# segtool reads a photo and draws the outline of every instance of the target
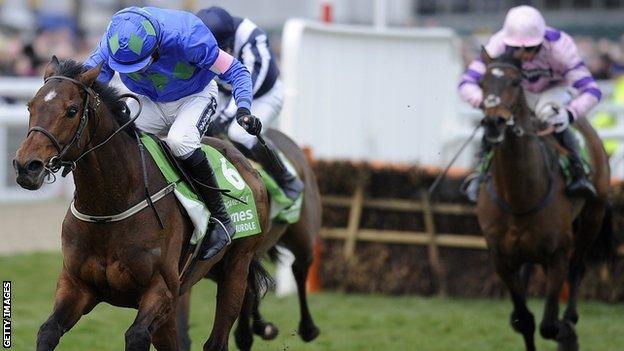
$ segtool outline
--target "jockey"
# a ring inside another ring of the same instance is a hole
[[[137,129],[162,137],[194,181],[215,223],[199,258],[206,260],[212,258],[231,242],[235,229],[224,206],[213,171],[200,147],[200,141],[212,116],[216,110],[217,87],[214,80],[215,76],[231,84],[238,108],[235,114],[238,122],[248,133],[257,134],[261,129],[261,122],[251,114],[252,91],[250,74],[242,64],[226,52],[220,50],[214,37],[198,17],[187,12],[149,7],[129,7],[118,12],[113,16],[98,46],[86,61],[84,66],[91,67],[104,63],[98,80],[107,84],[117,71],[127,89],[137,94],[142,104],[142,111],[136,122]],[[136,111],[139,105],[134,101],[128,104],[131,111]]]
[[[277,118],[281,111],[284,97],[282,82],[279,78],[279,70],[265,32],[247,18],[232,17],[226,10],[219,7],[211,7],[200,11],[196,14],[205,24],[215,36],[220,48],[238,58],[247,68],[251,73],[254,97],[252,107],[256,115],[264,125],[268,126]],[[219,115],[211,125],[209,129],[210,134],[215,135],[227,130],[228,137],[239,146],[247,150],[251,157],[262,165],[267,172],[275,179],[284,192],[286,196],[293,200],[297,199],[303,190],[303,183],[283,165],[277,165],[269,157],[267,153],[254,137],[245,132],[240,126],[232,122],[237,111],[238,101],[232,98],[231,89],[227,83],[219,79],[219,107]],[[267,146],[275,151],[275,146],[267,139]]]
[[[573,39],[565,32],[546,26],[544,19],[537,9],[526,5],[511,8],[506,16],[502,30],[494,34],[484,48],[493,59],[505,53],[511,53],[522,61],[522,83],[528,105],[538,119],[545,121],[554,127],[554,136],[569,152],[572,180],[566,191],[573,196],[592,197],[596,195],[596,190],[585,174],[578,142],[572,131],[568,128],[575,120],[585,117],[590,109],[594,107],[601,99],[601,92],[591,74],[580,57]],[[462,99],[479,109],[483,100],[483,92],[478,83],[487,69],[482,59],[473,60],[459,82],[459,93]],[[463,188],[470,199],[476,201],[480,181],[484,177],[479,171],[489,145],[483,141],[477,173],[469,177]]]

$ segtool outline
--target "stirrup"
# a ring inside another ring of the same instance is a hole
[[[219,225],[224,231],[224,232],[228,234],[228,239],[229,237],[228,244],[231,243],[232,239],[232,238],[236,233],[235,227],[232,225],[233,230],[234,228],[234,232],[230,234],[227,228],[223,223],[223,222],[216,218],[211,216],[209,220],[210,221],[215,222],[215,225]]]
[[[478,172],[474,172],[466,177],[460,186],[460,191],[470,202],[476,203],[477,201],[479,188],[480,186],[482,174]]]

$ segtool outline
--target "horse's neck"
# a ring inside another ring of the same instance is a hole
[[[505,140],[498,148],[494,156],[492,168],[494,185],[500,196],[515,209],[525,209],[535,204],[548,190],[548,170],[544,158],[548,156],[542,152],[539,139],[531,135],[517,136],[512,132],[508,131]],[[517,126],[530,134],[534,132],[528,109],[524,103],[515,112]]]
[[[73,175],[74,181],[76,187],[75,200],[76,207],[82,212],[94,215],[106,215],[119,213],[124,211],[140,200],[143,189],[143,183],[140,157],[136,141],[124,132],[120,132],[101,148],[90,153],[78,163]],[[105,139],[118,128],[112,117],[105,115],[110,112],[102,107],[95,113],[100,113],[100,124],[93,137],[93,141],[85,148],[94,146]]]

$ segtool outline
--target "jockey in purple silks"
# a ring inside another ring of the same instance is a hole
[[[522,84],[528,105],[538,119],[547,122],[554,127],[556,139],[568,150],[571,167],[572,182],[568,186],[568,193],[573,196],[593,197],[597,192],[586,176],[580,154],[580,148],[576,137],[568,127],[576,120],[584,117],[601,100],[601,91],[579,55],[577,47],[571,37],[565,32],[546,26],[543,16],[537,9],[529,6],[520,6],[510,9],[506,16],[502,29],[493,35],[484,47],[490,57],[495,58],[505,54],[511,54],[522,61]],[[486,70],[486,65],[480,58],[472,61],[463,75],[459,84],[459,93],[462,99],[476,108],[480,108],[484,98],[479,82]],[[479,185],[483,177],[480,171],[469,177],[463,187],[470,200],[476,201]],[[489,145],[483,140],[479,163],[481,164]]]

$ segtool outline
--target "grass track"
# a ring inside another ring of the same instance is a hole
[[[321,337],[309,344],[303,343],[295,333],[299,317],[296,297],[280,299],[268,294],[263,303],[263,314],[280,328],[280,334],[275,341],[267,342],[255,339],[254,350],[326,350],[355,351],[372,350],[481,351],[522,350],[521,337],[512,331],[508,322],[511,305],[510,301],[477,299],[469,300],[414,297],[394,297],[375,295],[349,295],[328,292],[311,295],[310,300],[313,315],[321,330]],[[45,254],[0,256],[0,279],[13,281],[12,311],[13,335],[13,350],[33,350],[37,329],[51,311],[56,278],[61,265],[60,254]],[[91,313],[80,320],[76,327],[63,337],[57,350],[123,350],[123,334],[135,317],[135,310],[116,308],[102,303]],[[581,349],[593,351],[624,351],[624,304],[611,305],[593,302],[582,302],[580,306],[580,320],[577,330],[580,336]],[[194,342],[192,350],[200,350],[211,329],[214,311],[215,288],[212,282],[204,281],[195,288],[192,301],[191,336]],[[539,321],[542,311],[542,302],[535,300],[529,305]],[[556,350],[556,344],[538,339],[538,350]],[[231,350],[235,348],[231,338]]]

